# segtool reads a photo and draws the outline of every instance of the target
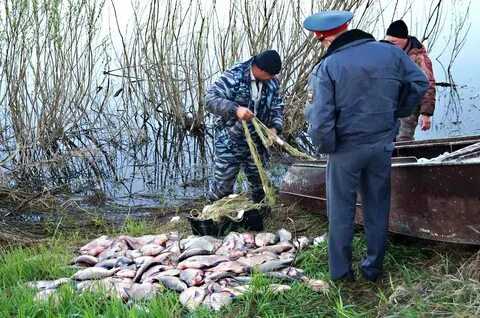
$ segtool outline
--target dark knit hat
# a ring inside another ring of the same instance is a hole
[[[277,51],[273,50],[268,50],[259,54],[254,57],[253,62],[256,66],[272,75],[275,75],[279,73],[282,67],[282,64],[281,59]]]
[[[399,20],[392,22],[388,28],[386,34],[395,37],[400,38],[404,38],[404,39],[408,38],[408,28],[406,24],[403,20]]]

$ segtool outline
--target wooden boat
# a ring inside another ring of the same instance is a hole
[[[471,160],[467,162],[433,162],[416,159],[424,158],[431,159],[448,152],[452,152],[473,144],[480,142],[480,136],[466,137],[396,143],[392,165],[392,201],[389,225],[389,231],[396,233],[426,239],[449,242],[480,245],[480,160]],[[281,186],[280,194],[282,199],[296,202],[307,211],[318,213],[326,213],[325,179],[326,159],[316,161],[294,163],[289,169]],[[362,224],[361,199],[358,195],[356,223]]]

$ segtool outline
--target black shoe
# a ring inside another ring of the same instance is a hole
[[[361,269],[360,271],[362,275],[362,277],[366,280],[374,283],[381,277],[381,273],[375,275],[366,273],[366,272]]]
[[[355,282],[355,276],[353,272],[349,272],[338,278],[332,279],[332,281],[337,282],[348,282],[350,283]]]

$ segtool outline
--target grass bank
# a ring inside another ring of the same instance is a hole
[[[353,283],[334,284],[327,294],[314,293],[302,284],[294,284],[291,290],[279,295],[272,294],[267,287],[272,281],[262,276],[256,277],[251,291],[220,312],[214,312],[203,309],[190,313],[183,308],[174,292],[166,292],[153,300],[128,306],[117,300],[108,298],[103,295],[88,293],[78,295],[68,286],[62,287],[59,297],[44,303],[37,303],[33,300],[34,291],[25,288],[23,283],[33,280],[50,279],[68,276],[74,272],[67,265],[79,245],[91,238],[92,233],[86,235],[79,231],[62,233],[38,245],[27,247],[3,247],[0,252],[0,317],[298,317],[425,317],[438,316],[471,317],[480,315],[480,262],[475,249],[469,247],[421,242],[395,237],[391,239],[385,263],[386,274],[382,281],[375,284],[359,279]],[[320,216],[306,215],[295,209],[283,207],[274,211],[266,225],[271,231],[283,227],[303,235],[318,235],[326,232],[326,221]],[[98,235],[106,233],[113,234],[125,233],[136,235],[177,230],[188,234],[188,225],[183,221],[179,223],[157,224],[149,222],[127,221],[120,229],[107,227],[100,229]],[[309,276],[328,280],[327,246],[322,245],[303,252],[296,261],[296,265],[304,269]],[[366,245],[361,230],[354,237],[354,261],[359,262]]]

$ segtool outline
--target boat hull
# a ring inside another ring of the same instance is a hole
[[[449,242],[480,245],[480,163],[452,163],[424,164],[395,158],[392,167],[392,190],[391,209],[389,223],[389,231],[418,238]],[[282,199],[298,202],[305,210],[317,213],[326,213],[325,179],[326,161],[293,164],[289,169],[283,181],[280,193]],[[358,194],[357,211],[355,221],[359,224],[363,224],[361,208],[361,198]]]

